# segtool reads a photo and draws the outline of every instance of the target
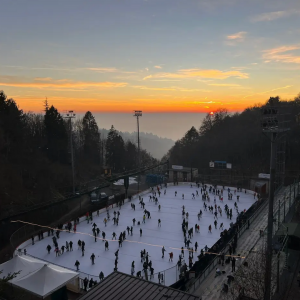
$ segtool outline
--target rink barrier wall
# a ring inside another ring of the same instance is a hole
[[[280,186],[275,192],[275,196],[279,195],[283,192],[286,198],[286,199],[290,199],[289,202],[289,208],[286,212],[286,217],[290,213],[289,209],[293,209],[295,201],[299,193],[299,183],[294,183],[294,184],[286,187]],[[186,291],[191,293],[197,289],[203,282],[210,273],[218,264],[219,257],[217,255],[211,262],[197,278],[191,283]],[[267,205],[269,201],[265,201],[265,203],[258,208],[249,219],[250,221],[250,227],[254,220],[259,216],[261,212]],[[239,238],[242,234],[247,230],[248,219],[239,230],[237,233]],[[284,211],[283,206],[286,203],[281,203],[279,207],[273,212],[274,216],[277,216],[277,214]],[[234,238],[232,238],[227,244],[219,253],[228,253],[228,245],[232,242]],[[261,230],[264,232],[263,235],[259,237],[252,248],[253,249],[262,236],[267,235],[266,234],[267,226]],[[286,191],[290,191],[289,196],[290,197],[286,196]],[[275,235],[276,227],[274,226],[273,236]],[[294,194],[292,198],[292,185],[293,187],[293,192]],[[297,187],[297,193],[296,190],[296,185]],[[249,254],[248,252],[246,259]],[[283,221],[285,217],[281,220]]]
[[[36,238],[41,229],[39,226],[29,225],[25,225],[13,233],[10,239],[10,242],[13,250],[13,255],[18,255],[24,248],[32,243],[31,238],[32,234],[35,238],[35,242],[37,239]],[[174,266],[159,273],[163,274],[165,279],[161,284],[164,285],[170,285],[176,283],[179,279],[179,274],[177,265]],[[108,203],[106,207],[99,209],[95,208],[92,212],[93,217],[97,212],[98,209],[100,214],[105,212],[109,209],[113,209],[121,201],[117,199],[113,199],[112,203]],[[131,195],[133,200],[145,195],[152,191],[152,187],[135,194]],[[168,182],[166,186],[186,186],[195,185],[195,182],[180,182],[174,185],[174,182]],[[95,276],[85,273],[79,271],[79,281],[82,285],[83,276],[89,278],[95,278]],[[168,270],[172,270],[176,267],[176,278],[174,278],[174,281],[169,280]],[[86,215],[79,216],[79,223],[86,221]],[[154,282],[158,282],[157,276],[159,272],[154,274]],[[253,194],[256,192],[246,189],[248,194]],[[132,201],[127,198],[123,200],[125,204],[126,203]],[[162,185],[160,184],[153,186],[154,191],[157,191],[156,187]],[[69,217],[67,222],[63,223],[63,229],[66,225],[71,218]],[[222,189],[224,185],[217,185],[217,188]],[[47,231],[45,231],[43,236],[47,236]],[[203,183],[207,185],[212,185],[209,183]],[[237,189],[232,187],[228,187],[231,189]],[[76,271],[75,267],[74,269],[70,269]],[[206,269],[210,268],[208,266]],[[149,274],[148,278],[151,276]],[[216,259],[215,258],[212,262]]]

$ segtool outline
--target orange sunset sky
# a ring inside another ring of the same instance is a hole
[[[117,2],[109,1],[69,1],[6,1],[1,4],[3,15],[0,20],[1,35],[0,54],[0,89],[16,100],[20,108],[26,111],[42,111],[43,101],[47,96],[49,103],[61,110],[68,110],[100,112],[132,112],[135,108],[148,112],[208,112],[223,107],[231,111],[240,111],[255,104],[264,103],[269,97],[278,95],[285,99],[293,99],[300,91],[300,2],[295,0],[280,1],[206,0],[201,1],[157,0],[148,1],[132,0]]]

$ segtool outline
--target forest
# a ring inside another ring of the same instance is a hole
[[[300,110],[300,94],[292,100],[283,100],[278,96],[272,97],[263,105],[257,105],[247,108],[243,112],[231,114],[225,109],[219,109],[212,114],[208,113],[199,128],[192,127],[168,152],[163,159],[169,159],[171,164],[198,168],[200,174],[204,174],[208,172],[210,161],[225,161],[232,164],[232,167],[236,174],[243,174],[246,176],[256,176],[260,173],[269,173],[270,163],[270,139],[268,135],[263,133],[261,125],[262,113],[263,108],[273,105],[278,108],[278,114],[282,114],[288,122],[288,128],[281,141],[285,142],[285,164],[286,174],[291,174],[298,177],[300,168],[300,125],[298,121]]]
[[[80,190],[85,183],[94,180],[103,178],[103,171],[105,166],[109,166],[114,174],[137,168],[137,147],[135,143],[129,140],[125,142],[120,133],[112,126],[107,135],[102,136],[92,112],[87,111],[83,117],[74,119],[71,127],[68,119],[46,100],[44,104],[44,113],[40,114],[30,112],[24,113],[13,99],[8,98],[2,90],[0,92],[0,211],[9,211],[10,215],[22,209],[32,207],[37,204],[53,200],[58,197],[64,198],[72,195],[72,175],[70,145],[71,135],[74,154],[76,191]],[[210,161],[226,161],[231,163],[236,174],[242,173],[248,176],[254,176],[260,173],[269,173],[270,157],[270,140],[267,134],[263,134],[261,126],[262,109],[272,103],[276,105],[289,121],[289,129],[284,136],[285,146],[285,164],[286,174],[299,175],[300,163],[300,125],[298,121],[300,114],[300,94],[292,100],[283,100],[278,96],[272,97],[263,105],[258,105],[250,107],[239,113],[230,113],[225,109],[218,109],[212,114],[207,114],[200,128],[193,127],[163,156],[162,161],[169,160],[170,164],[181,165],[198,168],[200,175],[208,171]],[[141,149],[141,166],[150,165],[159,162],[144,149]]]
[[[9,210],[10,214],[16,213],[22,209],[31,207],[42,202],[52,201],[56,197],[64,198],[70,196],[72,192],[72,178],[70,137],[72,136],[74,155],[76,192],[87,182],[103,177],[103,166],[109,166],[114,174],[137,168],[137,145],[129,140],[125,142],[113,125],[105,138],[101,138],[98,126],[91,112],[87,111],[83,117],[74,119],[70,128],[70,121],[46,100],[44,104],[44,113],[24,113],[13,99],[8,98],[3,91],[0,91],[0,203],[0,212]],[[145,150],[141,148],[140,157],[142,165],[150,165],[158,162]]]

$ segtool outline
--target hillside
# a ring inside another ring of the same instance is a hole
[[[158,136],[151,133],[148,133],[140,132],[140,137],[141,147],[149,152],[153,157],[157,159],[161,159],[174,145],[175,141],[166,138],[162,138]],[[137,141],[137,133],[135,132],[129,133],[131,132],[124,132],[118,131],[119,133],[125,141],[129,140],[136,143]],[[109,131],[110,130],[104,129],[100,129],[101,138],[106,138]]]

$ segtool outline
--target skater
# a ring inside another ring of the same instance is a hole
[[[211,233],[212,226],[210,225],[209,224],[208,231]]]
[[[142,229],[140,227],[140,238],[142,235]]]
[[[133,227],[135,225],[136,219],[135,218],[131,221],[133,221]]]
[[[84,287],[84,291],[87,291],[88,282],[89,282],[87,277],[85,277],[85,279],[83,281]]]
[[[164,252],[166,251],[163,245],[162,252],[162,258],[164,258]]]
[[[106,235],[104,231],[102,231],[102,236],[103,240],[102,240],[104,243],[105,237]]]
[[[132,237],[133,231],[133,227],[131,226],[130,231]]]
[[[99,278],[101,282],[104,278],[104,273],[101,271],[99,275]]]
[[[173,259],[173,252],[170,252],[169,255],[169,261],[171,261],[172,263]]]
[[[184,201],[184,194],[182,194],[182,198]]]
[[[81,247],[81,242],[82,244],[81,240],[78,240],[78,251]]]
[[[161,221],[162,220],[158,219],[158,227],[161,227]]]
[[[108,241],[105,241],[105,251],[108,250],[109,250],[109,245]]]
[[[112,234],[112,240],[115,239],[116,241],[116,233],[114,231]]]
[[[197,252],[198,244],[196,240],[195,245],[195,252]]]
[[[77,269],[77,272],[79,270],[79,266],[80,264],[78,260],[76,260],[75,265]]]
[[[184,249],[185,248],[181,247],[181,257],[184,257]]]
[[[92,264],[94,264],[95,256],[93,252],[90,258],[92,260]]]
[[[217,229],[217,221],[216,220],[214,221],[215,229]]]

